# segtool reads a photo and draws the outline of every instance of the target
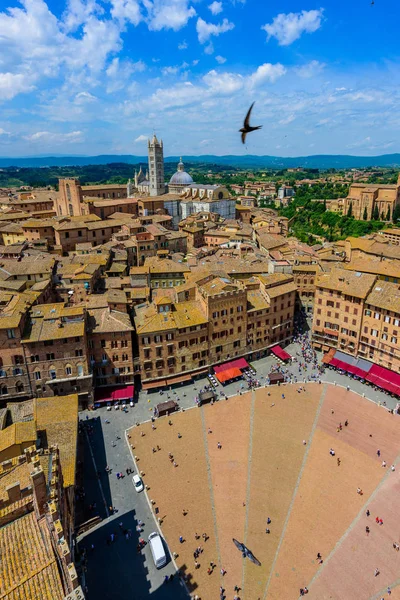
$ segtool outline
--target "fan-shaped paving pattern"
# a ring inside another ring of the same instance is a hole
[[[242,600],[280,600],[298,597],[300,587],[308,586],[310,599],[327,600],[359,599],[387,597],[384,592],[388,585],[392,586],[392,600],[399,594],[396,584],[400,565],[400,554],[393,549],[393,541],[399,541],[398,517],[400,506],[400,463],[394,472],[390,468],[400,453],[400,418],[357,395],[332,385],[307,384],[305,390],[296,385],[257,390],[215,404],[173,415],[169,426],[167,418],[158,419],[155,431],[149,423],[131,430],[130,434],[146,483],[150,486],[149,497],[155,500],[163,521],[162,529],[172,551],[178,552],[177,564],[187,574],[190,589],[204,600],[218,597],[220,584],[226,589],[227,598],[234,594],[233,587],[238,584]],[[246,544],[263,564],[259,567],[244,559],[232,543],[233,537]],[[193,552],[199,544],[205,549],[198,559],[200,567],[195,569]],[[207,542],[195,540],[195,533],[210,535]],[[218,564],[210,575],[207,571],[210,561]],[[384,524],[380,526],[375,523],[376,515],[384,517]],[[167,457],[171,451],[178,466],[174,467]],[[267,517],[271,517],[270,534],[266,533]],[[372,530],[368,537],[365,531],[367,522]],[[364,515],[367,507],[372,511],[369,519]],[[321,565],[317,559],[318,551],[324,559]],[[182,544],[178,543],[181,534],[187,540]],[[380,575],[374,576],[376,566],[381,570]],[[329,449],[334,448],[335,456],[330,456]],[[221,567],[227,571],[223,577],[220,572]],[[153,454],[157,443],[161,449]],[[383,459],[388,467],[381,467]]]

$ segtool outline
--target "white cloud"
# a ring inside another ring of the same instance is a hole
[[[199,63],[199,59],[196,59],[192,61],[192,65],[195,66]]]
[[[208,43],[206,47],[205,45],[204,52],[205,54],[212,55],[214,52],[214,46],[212,42],[210,40],[209,45]]]
[[[108,78],[106,82],[106,92],[111,93],[126,88],[127,83],[129,83],[132,74],[136,72],[143,72],[146,68],[145,62],[141,61],[133,62],[128,60],[124,61],[120,61],[118,57],[115,57],[106,70],[106,74]]]
[[[10,100],[16,96],[21,93],[27,93],[34,89],[34,86],[29,82],[29,78],[26,77],[22,74],[15,74],[8,72],[4,73],[0,73],[0,101]]]
[[[148,136],[141,134],[133,141],[136,143],[140,143],[149,141],[148,140]]]
[[[313,60],[308,63],[294,69],[297,74],[301,77],[306,79],[311,78],[315,76],[320,74],[324,69],[326,65],[316,60]]]
[[[75,31],[79,26],[86,22],[91,15],[96,14],[103,14],[104,10],[99,6],[95,0],[69,0],[65,11],[62,17],[64,31],[71,32]]]
[[[139,2],[136,0],[111,0],[112,5],[111,14],[114,19],[119,20],[123,22],[126,21],[134,25],[138,25],[142,19],[142,15]]]
[[[205,43],[209,40],[211,36],[218,36],[222,33],[232,30],[234,28],[234,24],[230,22],[226,18],[219,24],[208,23],[199,17],[196,24],[196,30],[198,35],[198,39],[201,44]]]
[[[184,50],[188,48],[188,45],[185,39],[184,41],[179,44],[178,45],[178,49],[180,50]]]
[[[212,14],[215,15],[216,15],[222,12],[223,10],[222,6],[222,2],[215,0],[208,6],[208,7]]]
[[[169,75],[174,75],[178,73],[179,69],[177,66],[166,66],[161,69],[162,73],[164,76]]]
[[[55,133],[47,131],[40,131],[26,137],[27,140],[33,142],[39,142],[62,143],[73,143],[83,141],[83,133],[80,131],[75,131],[67,133]]]
[[[11,133],[1,128],[0,129],[0,136],[10,136],[11,134]]]
[[[286,117],[281,119],[278,123],[281,125],[286,125],[290,123],[296,119],[295,115],[291,114]]]
[[[239,74],[226,72],[225,73],[217,72],[216,70],[212,70],[202,77],[204,82],[207,86],[210,91],[220,93],[226,94],[230,94],[237,91],[243,87],[244,80],[243,76]]]
[[[220,64],[224,64],[225,63],[227,59],[224,57],[220,55],[218,55],[215,57],[216,61]]]
[[[142,0],[148,12],[147,20],[149,29],[157,31],[164,29],[172,29],[176,32],[188,23],[189,19],[195,16],[196,12],[194,8],[190,6],[188,0]]]
[[[279,45],[283,46],[292,44],[296,40],[304,33],[312,33],[316,31],[320,28],[323,14],[323,9],[316,10],[304,11],[297,13],[280,14],[273,19],[272,23],[264,25],[262,29],[266,31],[268,35],[268,40],[272,37],[277,38]]]
[[[255,72],[249,77],[249,82],[252,87],[256,86],[266,82],[274,83],[278,79],[283,76],[286,72],[286,68],[282,64],[278,63],[274,65],[270,63],[265,63],[259,66]]]
[[[90,92],[85,91],[81,92],[80,92],[75,95],[75,103],[80,104],[82,104],[95,101],[97,100],[96,96],[92,95]]]
[[[202,147],[209,145],[211,141],[210,139],[204,139],[199,142],[199,146]]]

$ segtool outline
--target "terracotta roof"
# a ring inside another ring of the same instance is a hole
[[[44,518],[39,522],[36,518],[35,513],[31,512],[0,529],[0,555],[2,559],[0,563],[0,598],[7,600],[61,600],[65,597],[62,584],[58,570],[56,558],[52,546],[49,531]]]
[[[256,311],[266,309],[270,307],[270,303],[266,297],[261,290],[249,290],[247,293],[247,300],[248,304],[247,307],[247,311]]]
[[[400,314],[400,289],[399,284],[378,280],[372,290],[368,295],[365,301],[369,305],[399,314]]]
[[[199,306],[199,302],[192,301],[176,303],[170,312],[157,313],[154,305],[147,304],[140,306],[136,306],[136,313],[135,320],[136,330],[138,334],[142,334],[160,331],[172,330],[178,328],[184,328],[208,323],[207,317],[201,310]]]
[[[356,271],[390,277],[399,278],[400,280],[400,261],[388,259],[382,261],[377,257],[370,257],[368,258],[356,258],[345,264],[342,266],[347,270]]]
[[[167,259],[160,259],[157,257],[146,257],[144,268],[145,267],[149,268],[150,275],[151,274],[182,273],[189,272],[190,270],[188,266],[182,263],[177,263],[171,260]]]
[[[68,487],[75,484],[78,428],[78,397],[76,393],[68,396],[64,396],[43,398],[36,398],[34,401],[34,412],[38,430],[46,430],[47,446],[57,445],[59,450],[64,483],[64,487]]]
[[[88,312],[89,316],[88,325],[92,333],[104,333],[133,331],[134,327],[132,326],[129,314],[114,310],[110,310],[107,308],[99,308],[97,309],[89,309]]]
[[[338,291],[347,295],[365,299],[372,288],[376,280],[376,276],[363,273],[350,271],[340,268],[335,268],[328,273],[318,274],[316,282],[316,286],[331,290]]]
[[[3,451],[15,445],[30,442],[34,443],[36,441],[37,437],[36,425],[34,421],[27,421],[25,422],[18,422],[11,425],[0,431],[0,451]]]

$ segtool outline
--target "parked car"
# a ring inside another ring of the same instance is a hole
[[[140,476],[136,474],[134,474],[132,479],[134,487],[137,492],[140,492],[144,490],[144,485],[142,480]]]

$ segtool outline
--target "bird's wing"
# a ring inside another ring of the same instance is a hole
[[[243,144],[245,144],[246,136],[246,132],[242,132],[241,139]]]
[[[251,112],[255,102],[253,102],[250,107],[245,118],[244,122],[244,126],[245,128],[249,127],[249,123]]]
[[[232,540],[239,551],[244,552],[245,546],[234,538]]]
[[[261,562],[257,559],[251,551],[247,549],[247,556],[251,561],[252,562],[258,566],[261,566]]]

